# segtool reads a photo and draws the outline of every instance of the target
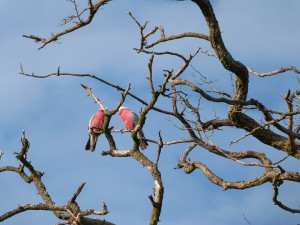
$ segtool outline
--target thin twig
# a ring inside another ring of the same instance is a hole
[[[99,99],[95,96],[91,90],[91,88],[89,88],[86,86],[82,84],[80,85],[89,93],[88,96],[92,96],[97,104],[99,105],[101,109],[105,112],[107,112],[107,108],[103,106]]]
[[[152,68],[154,56],[154,53],[153,53],[150,58],[148,64],[148,69],[149,73],[148,71],[149,75],[148,77],[150,89],[152,94],[155,92],[153,84],[152,75]]]
[[[251,225],[249,221],[247,219],[244,213],[243,212],[243,217],[246,222],[250,225]]]
[[[159,159],[160,158],[161,150],[163,147],[163,143],[161,135],[161,129],[159,132],[159,141],[160,139],[158,147],[157,158],[155,164],[157,167]]]

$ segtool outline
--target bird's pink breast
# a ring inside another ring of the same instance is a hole
[[[101,127],[103,126],[105,114],[101,111],[99,110],[95,115],[92,120],[90,126],[91,127]],[[102,130],[96,129],[93,130],[96,131],[100,131]]]
[[[122,120],[124,123],[126,129],[134,129],[134,125],[132,116],[131,115],[131,111],[127,110],[125,111],[124,109],[120,116]]]

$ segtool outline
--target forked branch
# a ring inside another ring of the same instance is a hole
[[[110,212],[107,211],[107,207],[103,201],[103,211],[97,211],[93,209],[89,209],[85,211],[81,211],[76,201],[76,199],[82,190],[86,182],[82,182],[73,196],[70,201],[69,200],[65,206],[57,206],[53,201],[50,195],[47,191],[45,186],[42,180],[43,173],[35,170],[31,163],[27,160],[30,143],[25,137],[25,131],[23,131],[21,141],[22,145],[22,149],[19,153],[15,153],[17,159],[21,161],[22,164],[19,168],[10,166],[0,167],[0,172],[10,171],[18,173],[27,183],[33,182],[40,196],[41,196],[45,203],[40,203],[36,205],[28,204],[24,205],[20,205],[16,208],[0,216],[0,222],[1,222],[17,214],[30,210],[39,210],[50,211],[54,213],[56,217],[65,221],[64,224],[72,224],[93,225],[98,222],[98,224],[109,225],[113,225],[112,223],[97,219],[92,220],[83,216],[94,214],[95,215],[105,215]],[[30,175],[28,175],[24,172],[24,168],[28,169]]]
[[[79,19],[75,26],[71,27],[60,32],[55,34],[52,34],[52,37],[48,39],[39,37],[34,35],[23,35],[23,37],[27,38],[32,39],[37,43],[39,43],[40,42],[44,44],[39,48],[39,50],[43,48],[48,44],[52,42],[54,42],[58,40],[58,38],[64,35],[74,31],[89,24],[93,19],[100,7],[106,4],[112,0],[99,0],[93,5],[91,0],[89,0],[88,3],[89,3],[89,7],[86,9],[85,9],[80,13],[79,14],[77,10],[77,16],[73,16],[72,19],[73,21],[73,18],[80,18],[80,15],[84,12],[88,10],[89,12],[88,18],[85,20],[83,20]],[[77,9],[77,7],[74,8]]]

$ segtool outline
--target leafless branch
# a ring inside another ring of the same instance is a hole
[[[98,0],[94,5],[90,5],[89,9],[88,7],[89,12],[89,16],[88,17],[85,21],[79,20],[79,22],[77,22],[75,26],[71,27],[60,32],[55,34],[52,34],[52,37],[48,39],[44,38],[41,38],[37,36],[31,35],[24,35],[22,36],[30,39],[32,39],[37,43],[42,42],[43,44],[39,49],[39,50],[43,48],[48,44],[52,42],[54,42],[58,40],[58,38],[64,35],[74,31],[89,24],[93,19],[95,15],[100,7],[106,4],[112,0]],[[79,14],[80,16],[83,12]],[[87,9],[83,10],[86,11]]]
[[[281,69],[266,73],[262,73],[260,74],[254,71],[250,68],[248,68],[248,71],[253,74],[259,77],[265,77],[275,75],[289,71],[293,71],[298,74],[300,74],[300,70],[299,70],[296,68],[292,66],[288,66],[290,67],[281,68]]]
[[[22,164],[19,168],[10,166],[0,167],[0,172],[11,171],[18,173],[27,183],[33,182],[40,196],[41,196],[45,203],[40,203],[36,205],[27,204],[18,206],[17,208],[4,214],[0,218],[0,222],[1,222],[19,213],[29,210],[41,210],[52,211],[58,218],[63,220],[68,223],[73,224],[80,223],[78,224],[89,225],[89,219],[82,216],[93,214],[98,215],[104,215],[108,213],[105,203],[103,203],[103,210],[102,212],[91,209],[85,211],[81,211],[77,203],[76,204],[76,199],[82,190],[85,184],[83,181],[71,199],[65,206],[59,206],[55,205],[42,180],[43,173],[35,170],[31,163],[27,161],[27,156],[30,144],[28,140],[25,137],[25,131],[23,130],[21,139],[22,147],[21,151],[19,153],[15,153],[17,159],[21,161]],[[30,176],[25,173],[24,170],[25,166],[29,172]],[[112,223],[106,222],[100,224],[108,225],[112,225]],[[100,222],[100,220],[94,219],[94,222]]]
[[[40,204],[34,205],[28,204],[24,205],[20,205],[15,209],[6,213],[1,216],[0,217],[0,222],[2,222],[7,219],[25,211],[32,210],[37,210],[54,211],[66,211],[66,207],[64,206],[55,206],[57,205],[50,206],[46,204],[38,203]]]
[[[207,79],[206,77],[201,74],[198,70],[196,70],[194,66],[191,66],[194,71],[200,76],[200,78],[203,83],[203,84],[207,84],[211,87],[212,91],[206,91],[209,92],[213,92],[223,96],[230,97],[228,98],[232,99],[232,96],[224,92],[221,92],[217,90],[213,84],[213,82],[208,80]],[[194,78],[196,83],[199,83],[196,80],[195,76]]]
[[[103,156],[110,155],[113,157],[129,157],[131,152],[131,150],[111,150],[109,151],[104,151],[100,154]]]
[[[144,35],[143,32],[146,27],[146,25],[147,25],[149,21],[146,21],[142,26],[129,11],[128,13],[127,11],[127,13],[135,22],[139,27],[140,29],[140,37],[141,35],[140,47],[141,48],[137,49],[137,53],[138,53],[142,50],[143,50],[144,45],[146,44],[146,40]]]
[[[300,74],[300,70],[299,70],[296,68],[292,66],[288,66],[290,67],[285,67],[278,70],[273,71],[265,73],[261,73],[261,74],[256,72],[252,69],[251,68],[247,68],[248,72],[249,72],[259,77],[264,77],[271,76],[283,73],[289,71],[293,71],[298,74]],[[201,52],[203,53],[213,57],[218,58],[217,55],[214,54],[209,52],[206,50],[202,51]]]
[[[191,87],[194,91],[199,93],[205,98],[210,101],[215,102],[223,102],[229,104],[232,108],[234,105],[239,106],[253,105],[257,107],[257,109],[263,113],[267,122],[266,126],[270,124],[274,125],[277,129],[284,133],[293,137],[299,139],[300,137],[297,133],[293,132],[279,124],[278,122],[283,120],[288,116],[299,114],[299,110],[285,113],[280,113],[281,117],[278,119],[274,119],[271,115],[269,111],[265,106],[256,100],[252,99],[245,101],[237,100],[233,99],[233,100],[226,98],[220,97],[222,98],[215,98],[209,95],[204,91],[189,81],[182,79],[178,79],[176,80],[170,80],[171,84],[176,85],[186,85]],[[271,145],[277,149],[282,150],[288,153],[292,156],[296,158],[300,158],[300,151],[294,151],[292,154],[289,150],[290,148],[285,144],[286,138],[275,133],[270,130],[262,129],[262,126],[246,115],[241,113],[241,111],[237,111],[237,113],[241,114],[241,118],[243,118],[243,121],[247,121],[247,125],[245,130],[252,133],[250,134],[257,138],[264,143],[266,142],[266,137],[276,141],[276,145],[271,141],[267,143],[273,143]],[[298,149],[299,143],[295,143]],[[270,133],[269,135],[266,135],[266,131]],[[253,127],[250,131],[249,127]],[[278,141],[282,143],[278,145]],[[234,125],[232,122],[231,120],[232,125]]]
[[[276,165],[277,165],[285,160],[290,156],[288,155],[286,156],[282,159],[275,163],[273,164]]]
[[[165,145],[172,145],[181,143],[185,143],[192,142],[192,140],[190,139],[180,139],[182,140],[170,141],[166,142],[162,142],[164,146]],[[145,139],[146,141],[154,143],[158,145],[160,144],[160,142],[155,140],[149,139]]]
[[[206,134],[206,132],[202,129],[203,135],[204,135],[206,139],[214,148],[215,149],[220,152],[223,156],[236,162],[244,166],[256,166],[268,168],[277,168],[280,166],[272,164],[271,164],[269,160],[268,164],[250,163],[245,163],[237,159],[229,154],[225,151],[223,150],[218,146],[211,140],[210,140]],[[202,127],[200,123],[200,125],[201,129]]]
[[[74,194],[70,201],[72,203],[74,203],[76,199],[82,190],[85,185],[85,182],[82,182],[80,186],[79,186],[77,190]]]
[[[90,9],[88,8],[87,8],[83,10],[80,12],[79,13],[78,5],[76,1],[77,0],[67,0],[70,2],[74,5],[74,9],[76,13],[76,15],[72,15],[67,17],[63,19],[63,21],[61,25],[65,25],[74,20],[74,19],[78,19],[80,23],[81,21],[82,23],[81,15],[88,10]],[[91,0],[89,0],[89,7],[90,6],[93,4],[90,4]],[[74,23],[79,23],[76,21],[74,21]]]
[[[92,96],[97,104],[99,105],[101,109],[105,112],[107,112],[107,110],[102,104],[98,98],[92,93],[91,88],[89,88],[86,86],[82,84],[80,85],[89,93],[88,96]]]
[[[172,80],[174,80],[178,78],[185,70],[188,66],[191,61],[198,53],[200,49],[199,47],[194,54],[189,56],[189,57],[184,63],[178,71],[172,76]]]
[[[251,225],[249,221],[247,219],[244,213],[243,212],[243,216],[244,220],[249,224],[247,225]]]
[[[161,135],[161,131],[159,131],[159,141],[160,139],[158,146],[157,158],[155,164],[157,167],[159,159],[160,158],[161,150],[163,147],[163,143]]]
[[[148,75],[149,84],[151,92],[152,93],[154,93],[155,92],[153,84],[152,75],[152,67],[153,63],[154,53],[150,56],[152,57],[149,59],[148,65],[149,77]]]
[[[184,164],[187,160],[186,159],[189,154],[197,145],[196,143],[191,144],[193,145],[188,146],[184,153],[183,153],[182,157],[179,158],[179,162],[177,166],[178,167],[173,168],[175,169],[178,169],[183,167],[183,162]]]
[[[149,21],[145,21],[147,22],[143,25],[140,24],[130,12],[126,13],[132,18],[139,27],[140,28],[141,40],[141,44],[139,49],[136,49],[138,53],[142,51],[144,47],[148,49],[153,47],[158,44],[161,43],[168,41],[184,38],[190,37],[203,39],[205,40],[209,40],[209,36],[202,34],[199,33],[187,32],[179,34],[166,37],[164,31],[163,27],[159,25],[156,25],[151,31],[144,35],[143,32],[146,26]],[[162,31],[161,32],[161,39],[160,39],[155,42],[151,44],[147,45],[147,38],[155,33],[158,30]]]
[[[208,50],[205,50],[201,51],[201,52],[209,56],[211,56],[215,58],[218,58],[217,55],[214,54],[207,51]]]
[[[235,143],[236,143],[250,135],[251,135],[256,131],[260,129],[262,129],[267,126],[270,125],[274,124],[281,121],[286,118],[285,114],[284,116],[282,116],[278,119],[269,121],[266,123],[262,125],[257,127],[250,132],[249,132],[243,136],[234,141],[230,142],[229,146],[230,146]]]
[[[178,39],[190,37],[194,38],[198,38],[206,40],[209,40],[209,36],[203,34],[190,32],[187,32],[179,34],[175,35],[172,35],[168,37],[163,37],[155,42],[144,47],[147,49],[151,48],[158,44],[169,41],[173,40],[177,40]]]
[[[68,73],[64,73],[60,72],[59,75],[62,76],[84,77],[89,77],[107,85],[114,88],[119,91],[125,92],[127,90],[119,86],[106,81],[100,78],[95,75],[87,74],[80,74]],[[20,74],[26,76],[37,78],[47,78],[53,76],[57,76],[57,72],[53,73],[50,73],[46,75],[35,75],[34,73],[30,74],[24,73],[22,67]],[[130,92],[128,92],[129,97],[130,96],[144,105],[148,105],[148,103]],[[173,113],[156,107],[153,107],[153,110],[169,115],[173,115]]]
[[[82,216],[94,214],[95,215],[105,215],[109,213],[107,210],[107,207],[104,201],[103,203],[103,210],[101,211],[97,211],[93,209],[89,209],[85,211],[82,211],[81,214]]]
[[[290,90],[289,89],[287,93],[284,97],[284,99],[286,102],[289,114],[290,113],[294,112],[293,111],[292,97],[290,94]],[[288,138],[290,146],[291,146],[290,151],[291,154],[294,154],[296,148],[295,139],[292,135],[288,134]],[[294,124],[293,119],[293,115],[289,115],[291,116],[288,116],[288,125],[287,129],[291,132],[293,132],[293,126]]]
[[[163,27],[159,25],[156,25],[153,30],[144,35],[145,38],[147,38],[147,37],[152,35],[153,34],[159,29],[161,32],[161,38],[164,38],[165,36]]]
[[[162,55],[171,55],[176,56],[180,58],[184,61],[187,62],[187,59],[182,55],[178,53],[166,51],[165,52],[161,52],[149,51],[142,49],[137,49],[135,48],[133,49],[139,52],[142,52],[147,54]]]
[[[277,199],[278,195],[278,185],[279,187],[282,183],[282,181],[278,179],[282,173],[286,172],[281,169],[281,173],[279,173],[273,178],[272,183],[274,191],[273,197],[272,199],[275,205],[277,205],[281,208],[292,213],[300,213],[300,209],[293,209],[288,207],[281,202]]]

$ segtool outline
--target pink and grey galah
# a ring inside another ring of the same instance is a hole
[[[105,115],[104,111],[100,108],[97,112],[97,113],[92,116],[90,120],[88,129],[89,131],[89,139],[86,145],[85,150],[89,150],[93,152],[95,150],[99,135],[102,134],[102,130],[96,128],[102,128],[104,121]],[[107,111],[107,108],[106,109]]]
[[[120,107],[119,111],[119,115],[121,118],[125,126],[125,129],[134,129],[138,123],[139,119],[139,117],[127,107]],[[137,137],[140,141],[140,145],[142,150],[144,150],[147,148],[148,144],[146,140],[142,140],[144,139],[144,133],[142,129],[137,133]]]

